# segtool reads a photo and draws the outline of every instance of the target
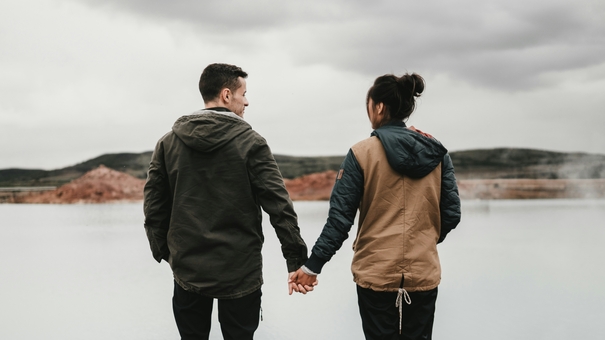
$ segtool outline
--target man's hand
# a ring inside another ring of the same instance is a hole
[[[409,129],[418,133],[424,136],[429,138],[433,138],[433,136],[414,127],[415,126],[410,126]]]
[[[313,291],[315,286],[319,284],[318,283],[317,276],[307,275],[300,268],[295,272],[289,273],[288,283],[289,287],[289,295],[291,295],[293,291],[298,292],[305,294],[308,292]]]

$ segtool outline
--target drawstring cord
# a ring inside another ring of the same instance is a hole
[[[398,292],[395,306],[399,308],[399,334],[402,334],[402,329],[403,307],[403,301],[405,298],[405,302],[409,305],[411,304],[411,299],[407,291],[403,288],[404,282],[404,277],[402,273],[402,278]]]

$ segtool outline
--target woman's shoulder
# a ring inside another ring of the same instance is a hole
[[[351,147],[352,151],[368,149],[374,148],[381,145],[381,143],[379,139],[375,136],[371,136],[358,142]]]

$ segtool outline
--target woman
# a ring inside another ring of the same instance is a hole
[[[373,129],[371,137],[356,144],[349,151],[338,173],[330,200],[329,216],[306,264],[293,275],[291,280],[304,292],[304,287],[313,285],[324,264],[335,254],[347,237],[358,209],[360,213],[357,235],[353,245],[352,271],[357,287],[359,308],[366,339],[431,339],[437,291],[441,273],[437,246],[460,221],[460,202],[452,162],[443,145],[431,136],[413,128],[407,128],[405,122],[415,109],[417,99],[425,89],[424,79],[416,74],[406,74],[401,77],[386,75],[377,78],[367,94],[367,113]]]

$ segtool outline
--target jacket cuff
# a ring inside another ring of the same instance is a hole
[[[328,261],[329,260],[325,260],[319,257],[314,253],[311,253],[311,255],[305,264],[306,267],[310,270],[315,273],[320,274],[322,268]]]
[[[286,260],[287,268],[289,273],[297,271],[304,263],[304,259],[293,259],[291,260]]]
[[[311,276],[316,276],[319,274],[314,272],[313,272],[308,268],[304,265],[300,268],[302,270],[304,274]]]

